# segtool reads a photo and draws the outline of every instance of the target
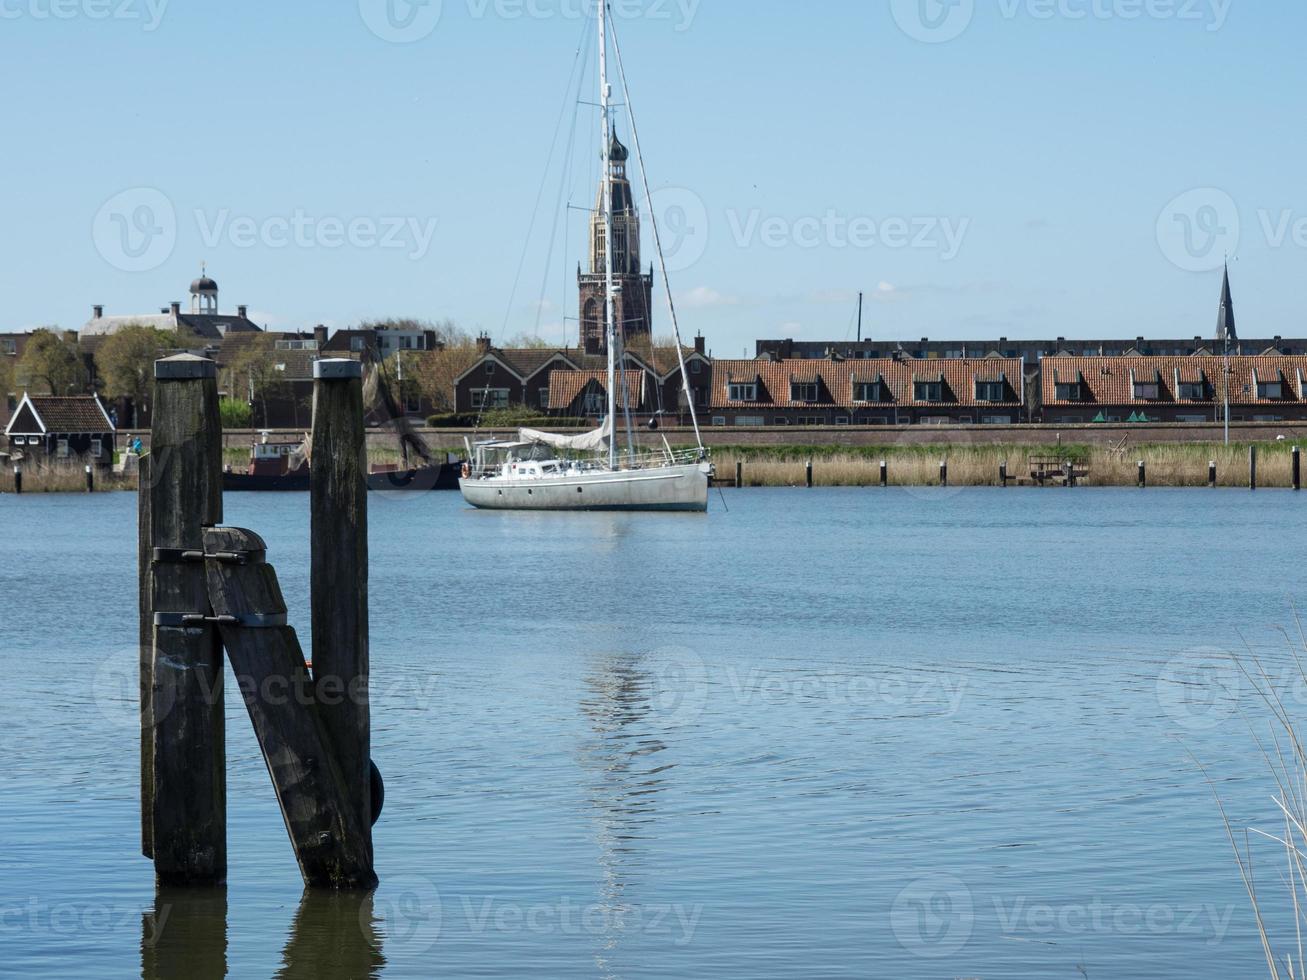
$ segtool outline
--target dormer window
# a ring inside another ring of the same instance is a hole
[[[1281,382],[1277,380],[1275,381],[1259,382],[1257,388],[1257,395],[1259,399],[1278,399],[1283,397],[1283,386]]]
[[[982,402],[1001,402],[1006,400],[1006,385],[1005,380],[981,380],[977,379],[975,383],[976,395],[976,400]]]
[[[1155,371],[1149,372],[1142,372],[1137,374],[1131,369],[1132,397],[1137,400],[1158,400],[1161,395],[1161,381],[1160,372]]]
[[[818,401],[818,384],[810,382],[791,382],[791,401],[798,402],[813,403]]]
[[[757,402],[757,383],[739,383],[731,382],[728,387],[728,398],[731,401],[742,402]]]
[[[1065,402],[1077,402],[1082,400],[1082,385],[1077,381],[1075,382],[1060,382],[1055,385],[1055,400]]]
[[[879,381],[854,383],[854,401],[864,403],[881,403],[890,400],[885,395],[883,382]]]
[[[1133,388],[1133,395],[1135,399],[1150,400],[1157,400],[1160,396],[1160,385],[1154,381],[1135,381]]]
[[[916,401],[932,403],[943,401],[943,381],[915,381],[914,386],[914,397]]]
[[[1206,385],[1202,382],[1181,382],[1178,387],[1178,396],[1180,400],[1187,401],[1201,401],[1206,399]]]

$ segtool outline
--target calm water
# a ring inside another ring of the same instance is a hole
[[[538,977],[1230,978],[1262,975],[1262,958],[1218,811],[1189,753],[1209,766],[1236,823],[1274,829],[1268,781],[1240,705],[1258,726],[1265,713],[1213,655],[1249,642],[1274,673],[1290,663],[1281,634],[1305,588],[1301,555],[1307,500],[1279,492],[756,491],[734,492],[709,517],[477,514],[452,495],[372,499],[372,596],[375,756],[387,779],[388,805],[375,837],[382,888],[370,899],[302,898],[296,867],[244,708],[229,689],[230,882],[226,892],[155,895],[151,865],[138,854],[133,497],[0,498],[0,975],[31,977]],[[307,648],[307,497],[229,495],[226,519],[264,534]],[[1263,847],[1259,870],[1277,908],[1278,854]],[[1290,704],[1307,713],[1307,689],[1284,681]]]

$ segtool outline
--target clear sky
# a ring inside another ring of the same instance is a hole
[[[1306,6],[1272,0],[613,0],[658,211],[663,216],[685,333],[702,332],[717,355],[739,355],[759,336],[839,340],[852,335],[857,291],[867,291],[866,333],[879,339],[1213,334],[1223,252],[1230,249],[1240,329],[1244,335],[1307,334],[1300,297],[1307,260]],[[4,84],[0,190],[0,331],[51,323],[78,328],[98,302],[111,313],[150,312],[184,296],[203,259],[221,286],[224,311],[244,302],[258,321],[282,330],[390,315],[452,320],[497,339],[524,332],[575,342],[575,274],[587,216],[597,173],[596,111],[568,105],[567,82],[585,28],[585,0],[333,0],[0,0],[0,77]],[[596,97],[591,54],[583,97]]]

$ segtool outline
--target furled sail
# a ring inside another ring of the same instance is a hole
[[[527,429],[518,430],[521,442],[545,444],[555,448],[582,451],[595,451],[608,448],[613,434],[613,421],[610,416],[601,428],[578,436],[568,436]]]

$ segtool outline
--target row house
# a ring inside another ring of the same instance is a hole
[[[456,412],[469,414],[518,406],[560,417],[598,419],[607,411],[607,356],[586,354],[576,349],[499,349],[483,339],[476,350],[447,350],[432,356],[446,360],[462,359],[461,369],[453,378]],[[688,410],[681,380],[680,361],[674,348],[645,348],[624,353],[621,368],[625,396],[632,415],[643,421],[661,417],[688,422]],[[682,349],[681,356],[686,362],[692,395],[697,405],[707,408],[713,368],[704,351],[703,338],[697,338],[695,347]]]
[[[1221,421],[1228,388],[1231,421],[1266,422],[1307,420],[1307,357],[1268,354],[1248,356],[1132,357],[1047,357],[1040,362],[1044,421],[1050,423],[1163,422],[1195,423]]]
[[[712,426],[971,424],[1014,424],[1023,421],[1025,398],[1023,360],[991,357],[979,359],[919,360],[904,358],[817,361],[801,359],[723,360],[714,363],[709,419]]]

